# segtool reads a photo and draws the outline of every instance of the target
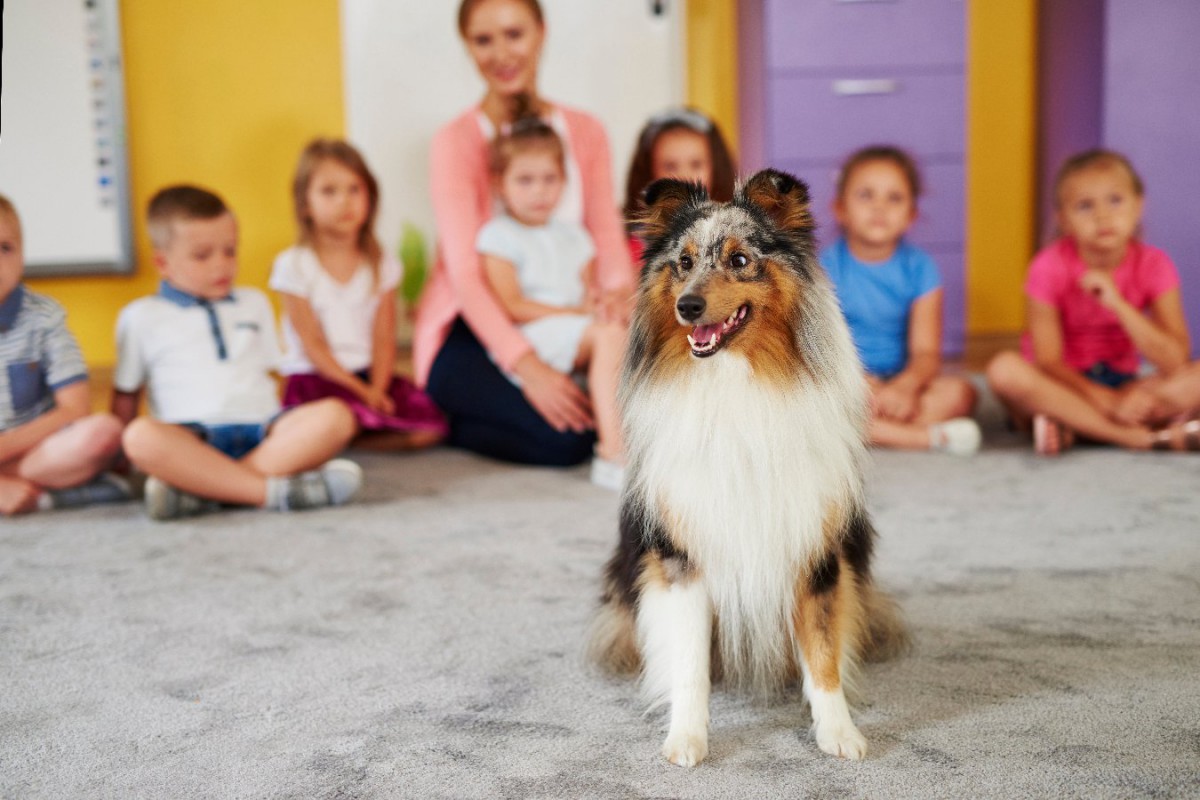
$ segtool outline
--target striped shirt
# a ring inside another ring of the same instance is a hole
[[[30,421],[55,408],[54,392],[71,384],[87,379],[87,371],[77,342],[66,326],[65,310],[54,299],[32,292],[19,284],[0,304],[0,392],[0,430],[7,430]]]

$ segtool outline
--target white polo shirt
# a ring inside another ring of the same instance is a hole
[[[375,316],[382,299],[392,302],[391,295],[402,277],[402,267],[395,258],[386,254],[381,258],[377,282],[374,272],[367,263],[361,264],[349,280],[343,283],[336,280],[322,267],[314,251],[306,246],[295,246],[281,253],[275,260],[269,282],[270,288],[300,297],[310,304],[335,359],[344,369],[355,373],[368,369],[373,362],[373,335]],[[306,354],[298,334],[285,314],[283,325],[285,351],[280,370],[283,375],[310,374],[317,371]]]
[[[280,410],[276,385],[270,373],[278,367],[280,355],[273,311],[265,295],[256,289],[236,288],[228,298],[209,302],[183,292],[163,281],[158,294],[137,299],[122,310],[117,321],[117,364],[113,384],[118,391],[133,392],[147,386],[151,413],[155,418],[172,423],[196,422],[205,424],[258,423],[267,421]]]

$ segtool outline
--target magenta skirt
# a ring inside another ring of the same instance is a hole
[[[400,376],[393,376],[388,392],[395,406],[394,414],[385,414],[369,407],[348,390],[316,374],[297,374],[286,377],[282,401],[284,408],[330,397],[341,399],[350,406],[363,431],[433,431],[445,436],[448,426],[444,416],[431,399],[407,379]]]

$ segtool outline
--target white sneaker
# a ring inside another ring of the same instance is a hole
[[[287,478],[280,504],[280,510],[293,511],[335,505],[341,505],[352,499],[363,486],[363,471],[355,462],[345,459],[332,459],[317,470],[299,474]]]
[[[591,483],[602,488],[617,492],[621,491],[624,483],[625,471],[624,465],[596,456],[591,463],[590,477]]]
[[[980,448],[982,436],[979,426],[974,419],[964,417],[959,417],[929,426],[930,450],[960,456],[974,455]]]

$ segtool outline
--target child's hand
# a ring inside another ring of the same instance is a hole
[[[1145,425],[1159,420],[1167,416],[1161,402],[1155,394],[1143,386],[1134,386],[1121,395],[1115,409],[1113,416],[1117,421],[1135,425]]]
[[[1111,310],[1115,310],[1124,300],[1118,290],[1110,273],[1088,269],[1079,279],[1079,286],[1086,292],[1090,294],[1102,305]]]
[[[908,422],[916,415],[918,403],[918,393],[897,381],[893,381],[883,385],[878,391],[875,396],[874,406],[879,416],[901,422]]]
[[[19,478],[0,477],[0,514],[9,515],[31,512],[36,509],[40,490],[30,482]]]
[[[365,403],[374,410],[389,415],[393,414],[395,410],[394,404],[386,389],[372,386],[367,386],[362,398]]]
[[[593,314],[599,322],[617,322],[623,324],[628,324],[631,318],[636,297],[631,292],[624,290],[609,290],[605,292],[598,293],[592,298]]]

